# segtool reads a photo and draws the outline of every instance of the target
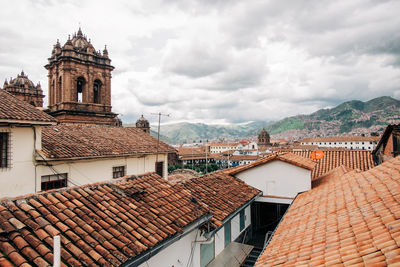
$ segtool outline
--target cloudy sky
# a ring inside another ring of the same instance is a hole
[[[187,121],[213,123],[237,123],[255,120],[276,120],[287,116],[313,112],[320,108],[332,107],[344,101],[356,99],[365,101],[375,97],[386,95],[400,99],[400,1],[361,1],[357,0],[331,1],[293,1],[177,0],[93,1],[77,0],[1,0],[0,5],[0,79],[14,77],[23,69],[32,81],[39,82],[47,95],[47,72],[44,67],[57,39],[64,45],[69,35],[77,31],[80,25],[97,50],[102,50],[106,44],[114,67],[112,82],[112,99],[113,111],[121,114],[125,123],[134,122],[142,112],[151,122],[157,119],[150,113],[161,112],[172,115],[162,119],[166,122]]]

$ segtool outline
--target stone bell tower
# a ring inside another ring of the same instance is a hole
[[[146,133],[150,133],[150,124],[147,119],[145,119],[143,115],[136,121],[136,128],[138,128],[142,130]]]
[[[257,144],[260,146],[267,146],[271,145],[270,138],[270,136],[267,131],[263,128],[260,132],[258,136],[258,140]]]
[[[78,32],[68,39],[66,43],[61,47],[59,40],[54,46],[51,56],[48,60],[48,64],[44,67],[48,70],[49,92],[49,114],[53,116],[61,122],[70,123],[100,124],[107,125],[119,125],[120,123],[116,114],[111,111],[111,71],[114,69],[108,56],[108,50],[104,48],[103,53],[96,51],[91,43],[79,28]]]

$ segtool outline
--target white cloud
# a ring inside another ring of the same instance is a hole
[[[114,69],[112,83],[112,97],[113,111],[121,114],[125,122],[134,122],[141,113],[153,120],[150,114],[161,111],[172,115],[166,121],[238,122],[253,120],[270,120],[300,113],[307,113],[348,100],[356,99],[367,100],[384,94],[399,98],[400,70],[400,30],[399,1],[294,1],[289,4],[284,1],[178,1],[93,1],[61,1],[6,0],[1,3],[0,14],[0,79],[14,77],[23,69],[35,83],[40,82],[47,93],[47,72],[44,67],[57,38],[63,44],[69,35],[78,29],[79,23],[98,51],[107,45]]]

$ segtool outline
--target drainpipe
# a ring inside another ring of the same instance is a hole
[[[58,235],[53,237],[53,243],[54,241],[53,247],[54,251],[53,252],[53,267],[60,267],[60,261],[61,263],[60,254],[60,235],[59,237]]]
[[[33,162],[35,167],[34,178],[35,183],[34,186],[34,191],[36,194],[37,190],[37,172],[36,155],[37,150],[36,145],[36,143],[37,135],[35,126],[32,126],[33,132],[34,149],[33,154]]]

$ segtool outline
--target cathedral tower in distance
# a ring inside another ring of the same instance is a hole
[[[142,130],[146,133],[149,133],[150,135],[150,124],[147,119],[145,119],[143,115],[136,121],[136,128],[138,128]]]
[[[106,48],[102,52],[96,51],[91,43],[79,28],[78,32],[72,36],[72,40],[69,36],[66,43],[62,47],[58,41],[54,46],[51,56],[48,60],[48,64],[44,67],[48,70],[49,94],[48,98],[49,106],[49,114],[56,118],[59,122],[111,125],[118,125],[121,123],[116,114],[111,111],[111,71],[114,69],[108,56],[108,52]]]
[[[263,128],[260,132],[258,136],[258,140],[257,144],[260,146],[267,146],[271,145],[270,138],[270,136],[267,131]]]

